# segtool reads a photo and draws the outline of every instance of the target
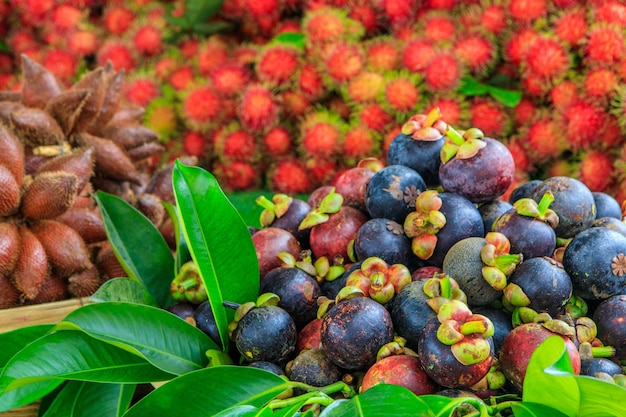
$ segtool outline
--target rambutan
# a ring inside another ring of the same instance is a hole
[[[209,76],[212,70],[227,61],[229,57],[231,46],[228,41],[219,36],[212,36],[201,42],[198,46],[197,66],[200,74],[204,76]]]
[[[316,100],[322,97],[327,92],[323,82],[321,74],[319,72],[313,64],[309,62],[305,62],[301,67],[297,75],[296,73],[295,83],[300,91],[309,99]]]
[[[282,126],[276,126],[271,129],[261,138],[264,154],[273,159],[277,156],[283,156],[292,151],[293,145],[293,139],[291,134],[288,129]]]
[[[430,9],[439,10],[443,10],[450,11],[454,9],[456,5],[461,1],[459,0],[429,0],[425,2]]]
[[[207,141],[202,133],[190,130],[185,132],[182,138],[183,144],[183,150],[187,155],[194,156],[200,159],[205,155],[207,148]]]
[[[374,101],[383,91],[385,85],[384,78],[381,74],[369,71],[363,71],[350,80],[349,82],[342,90],[344,98],[350,102],[363,103]]]
[[[512,138],[504,142],[504,143],[511,153],[514,163],[516,170],[527,173],[531,170],[532,166],[531,160],[525,147],[521,144],[519,139]]]
[[[154,72],[157,78],[162,81],[166,80],[179,66],[178,61],[175,57],[171,56],[161,56],[154,63]]]
[[[363,68],[365,64],[365,59],[359,44],[355,43],[337,42],[325,48],[322,59],[325,70],[325,74],[329,79],[324,81],[330,86],[345,83],[357,75]]]
[[[582,42],[585,37],[588,26],[584,9],[574,8],[576,9],[569,9],[562,12],[554,19],[553,28],[554,33],[559,40],[569,45],[577,45]]]
[[[162,29],[150,23],[146,23],[135,29],[132,35],[132,42],[136,50],[142,55],[148,57],[155,56],[163,51],[163,40]]]
[[[121,5],[112,4],[104,10],[102,20],[105,29],[110,33],[114,35],[123,35],[132,25],[136,17],[135,13],[131,10]]]
[[[193,68],[189,65],[184,65],[173,70],[169,77],[168,81],[171,86],[176,90],[181,91],[189,87],[192,83],[195,75]]]
[[[155,99],[160,96],[161,90],[159,83],[149,76],[136,75],[128,78],[125,82],[124,86],[125,98],[131,103],[139,106],[146,107]]]
[[[416,72],[421,73],[425,72],[428,66],[437,55],[432,43],[432,42],[420,37],[416,37],[405,44],[402,53],[402,66],[412,72]]]
[[[620,26],[604,24],[595,24],[589,30],[586,44],[584,50],[585,60],[589,66],[598,65],[606,66],[619,64],[624,57],[626,49],[625,41],[623,31]]]
[[[516,127],[520,127],[528,123],[536,112],[537,108],[534,102],[528,97],[522,97],[518,104],[513,108],[513,120]]]
[[[356,4],[350,7],[348,17],[361,23],[365,31],[365,36],[372,36],[376,34],[380,31],[380,25],[379,12],[375,9],[373,5],[364,2],[360,4]]]
[[[578,179],[582,182],[593,192],[608,192],[613,185],[615,180],[615,172],[613,164],[613,158],[608,153],[596,150],[592,150],[583,154],[580,162],[578,174]]]
[[[183,93],[183,97],[181,101],[181,117],[184,124],[189,128],[196,131],[205,132],[218,123],[221,111],[221,101],[219,96],[213,87],[208,84],[202,84],[191,88]]]
[[[388,111],[399,122],[404,121],[414,113],[416,112],[420,104],[422,97],[419,76],[405,71],[400,71],[386,74],[386,83],[384,88],[383,105]]]
[[[265,46],[257,57],[257,61],[255,67],[255,72],[259,80],[273,87],[283,86],[288,82],[297,69],[299,61],[299,52],[297,48],[283,44],[277,43],[272,43]]]
[[[41,61],[41,64],[56,76],[60,80],[69,85],[76,74],[78,65],[76,56],[67,50],[55,49],[51,49],[46,52]]]
[[[154,130],[162,141],[166,141],[177,133],[179,122],[178,113],[175,107],[171,102],[164,98],[160,97],[152,101],[146,109],[146,113],[143,120],[146,126]]]
[[[602,131],[606,118],[603,108],[590,102],[581,99],[572,104],[562,115],[565,127],[564,129],[565,137],[572,150],[578,150],[582,148],[587,148],[599,140],[598,136]]]
[[[373,102],[364,104],[355,108],[353,112],[352,116],[356,123],[361,124],[369,129],[379,133],[386,131],[393,123],[393,118],[378,102]]]
[[[554,161],[550,161],[545,168],[545,176],[548,177],[564,176],[576,178],[577,174],[577,164],[568,159],[558,159]]]
[[[96,54],[96,60],[99,66],[104,66],[109,60],[116,71],[123,70],[128,73],[135,69],[136,63],[131,51],[127,45],[121,41],[115,39],[109,38],[101,45]]]
[[[503,51],[503,58],[515,65],[520,65],[525,58],[529,46],[539,34],[533,29],[527,28],[519,30],[512,31],[507,39],[504,40],[502,51]]]
[[[401,126],[396,124],[396,125],[390,128],[383,136],[382,142],[381,144],[383,155],[386,158],[387,153],[390,145],[397,135],[401,133]]]
[[[256,141],[253,135],[246,130],[237,122],[231,122],[221,130],[214,138],[215,153],[219,160],[224,162],[237,161],[241,161],[254,162],[258,160],[260,155]]]
[[[358,160],[368,157],[374,157],[379,156],[380,151],[379,148],[380,138],[374,131],[363,125],[357,124],[351,124],[348,128],[347,132],[344,137],[342,148],[342,155],[345,165],[350,166],[354,166]]]
[[[306,10],[302,19],[302,30],[308,43],[312,45],[318,45],[338,41],[346,38],[346,34],[347,14],[345,10],[332,7],[321,7],[314,10]]]
[[[556,39],[546,35],[541,35],[534,38],[529,46],[522,62],[523,69],[525,78],[538,77],[550,83],[554,83],[561,79],[572,66],[572,59],[566,47]]]
[[[415,0],[386,0],[383,5],[383,13],[385,18],[393,28],[410,26],[415,20],[418,6],[418,2]]]
[[[366,67],[371,70],[381,72],[398,69],[400,62],[400,52],[397,40],[389,36],[382,35],[369,39],[364,42],[364,46],[366,59]]]
[[[218,93],[224,96],[233,97],[239,94],[249,82],[251,79],[251,74],[248,68],[243,65],[232,60],[228,60],[215,68],[210,73],[210,80]]]
[[[79,30],[69,34],[68,40],[68,48],[70,52],[76,55],[83,56],[93,55],[97,51],[99,42],[98,38],[95,32],[91,30]]]
[[[450,94],[435,95],[430,99],[425,107],[425,113],[428,113],[432,110],[439,108],[443,120],[450,125],[455,126],[465,126],[468,115],[468,101],[461,97]]]
[[[598,6],[594,9],[592,8],[593,17],[593,21],[597,22],[601,22],[610,23],[616,24],[622,27],[626,26],[626,5],[620,2],[616,1],[611,1],[609,0]]]
[[[626,136],[623,135],[620,129],[620,122],[618,118],[615,114],[607,113],[604,127],[599,137],[603,149],[611,149],[622,145],[626,140]]]
[[[320,104],[331,112],[335,114],[341,118],[345,121],[348,121],[352,115],[352,107],[347,103],[345,99],[338,94],[332,93],[334,94],[329,95],[325,101]]]
[[[509,4],[509,14],[516,22],[523,24],[529,24],[538,19],[545,16],[547,12],[547,2],[544,0],[511,0]]]
[[[543,163],[549,160],[556,160],[567,147],[567,144],[559,131],[559,127],[557,122],[553,121],[549,114],[542,112],[535,116],[528,124],[526,128],[522,129],[519,135],[519,141],[525,148],[533,164]]]
[[[303,162],[295,158],[288,158],[283,160],[280,160],[273,164],[267,174],[267,183],[270,190],[277,193],[284,193],[289,195],[293,195],[305,193],[312,191],[313,183],[306,168],[304,166]]]
[[[480,18],[480,22],[482,26],[486,31],[495,35],[500,35],[506,27],[506,11],[502,5],[496,4],[492,4],[481,7],[482,11]]]
[[[85,17],[85,13],[76,7],[68,4],[61,4],[56,6],[52,12],[52,21],[55,27],[61,32],[69,31],[77,28],[79,24]]]
[[[446,92],[454,90],[459,86],[463,73],[463,68],[457,57],[450,51],[441,51],[436,53],[432,60],[429,63],[424,73],[424,82],[428,90],[434,92]]]
[[[465,34],[462,38],[457,41],[454,47],[454,51],[463,63],[474,74],[484,75],[489,72],[496,62],[497,56],[497,47],[493,40],[484,35],[478,34]]]
[[[23,27],[12,31],[7,41],[9,47],[11,51],[17,56],[25,51],[30,50],[36,48],[40,48],[40,44],[32,30]]]
[[[498,139],[502,138],[509,133],[512,124],[510,115],[502,104],[494,99],[481,97],[476,97],[469,105],[468,109],[469,115],[469,125],[481,129],[486,136]]]
[[[285,117],[289,119],[296,120],[303,116],[311,107],[311,100],[304,94],[300,91],[296,90],[285,90],[280,93],[282,108]]]
[[[228,191],[239,191],[256,189],[260,186],[262,179],[262,174],[253,164],[243,161],[235,161],[228,163],[216,162],[213,166],[213,172],[221,187]]]
[[[301,152],[304,156],[334,157],[340,150],[346,128],[345,123],[338,115],[326,110],[317,110],[309,113],[305,115],[300,124],[300,130],[298,140]]]
[[[549,98],[554,108],[558,111],[566,111],[572,104],[578,100],[580,96],[578,84],[571,80],[564,80],[552,87],[549,93]]]
[[[270,89],[259,84],[249,84],[241,94],[237,109],[238,118],[242,125],[247,129],[255,131],[265,131],[275,125],[278,121],[280,108],[275,95]]]
[[[312,156],[304,160],[305,167],[307,170],[315,187],[330,184],[337,175],[339,171],[339,167],[337,162],[334,158],[330,158],[318,156]]]
[[[613,95],[620,84],[619,79],[617,74],[609,68],[592,68],[585,73],[583,79],[583,90],[587,98],[598,100],[599,103],[606,104]]]

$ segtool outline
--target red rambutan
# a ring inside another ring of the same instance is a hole
[[[294,90],[285,90],[280,93],[282,108],[285,117],[291,119],[295,120],[303,116],[311,107],[311,101],[307,96],[300,91]]]
[[[389,22],[392,27],[397,27],[410,26],[415,20],[418,5],[416,0],[386,0],[383,5],[383,10],[384,16]]]
[[[533,29],[528,28],[511,32],[510,36],[503,42],[503,58],[508,61],[516,65],[519,65],[525,57],[529,46],[538,35],[538,33]]]
[[[185,92],[181,104],[181,114],[183,123],[191,129],[196,131],[205,132],[216,124],[220,118],[221,106],[221,101],[219,96],[213,87],[205,84],[196,86]]]
[[[165,99],[157,98],[147,107],[143,122],[150,128],[156,132],[161,140],[166,140],[172,137],[177,131],[179,122],[178,113],[174,105]]]
[[[392,127],[383,135],[382,143],[381,143],[383,154],[386,158],[387,152],[391,143],[395,138],[399,134],[401,133],[401,127],[400,125],[396,125]]]
[[[406,43],[402,52],[402,66],[412,72],[425,72],[428,66],[437,54],[431,42],[423,38],[417,37]]]
[[[526,150],[522,144],[520,143],[519,139],[511,139],[504,142],[511,153],[514,163],[516,171],[528,173],[532,167],[530,159]]]
[[[400,61],[400,53],[398,43],[395,39],[389,36],[381,35],[367,40],[364,44],[366,59],[366,65],[368,69],[375,71],[381,72],[398,69]]]
[[[480,17],[480,22],[482,26],[487,32],[497,35],[501,33],[506,27],[506,11],[502,5],[496,4],[492,4],[486,6],[482,8],[482,13]]]
[[[156,99],[160,94],[160,85],[152,78],[145,76],[135,76],[125,81],[124,88],[125,96],[128,101],[136,105],[144,107],[148,106],[152,100]]]
[[[569,80],[565,80],[553,86],[550,91],[549,97],[553,107],[557,110],[562,112],[567,110],[571,105],[579,99],[579,86],[573,81]]]
[[[333,157],[338,153],[342,143],[346,128],[345,123],[337,114],[324,110],[320,110],[306,114],[300,124],[300,131],[298,140],[300,145],[301,152],[306,156]]]
[[[293,139],[288,129],[282,126],[275,126],[264,135],[261,140],[263,148],[263,153],[272,159],[277,156],[282,156],[287,154],[292,151],[292,145]]]
[[[411,74],[404,71],[387,73],[383,99],[384,106],[397,121],[404,121],[411,115],[416,112],[420,104],[421,96],[421,92],[419,84],[419,77],[415,74]]]
[[[215,152],[218,159],[224,162],[239,161],[255,162],[260,156],[256,141],[252,134],[245,130],[236,122],[231,122],[217,134],[214,137]]]
[[[145,24],[135,30],[132,36],[132,41],[135,48],[139,53],[147,57],[154,56],[162,52],[163,48],[162,29],[150,24]]]
[[[162,81],[166,80],[179,66],[178,61],[174,57],[170,56],[163,56],[158,58],[154,64],[154,72],[157,78]]]
[[[239,191],[257,189],[260,185],[262,179],[261,174],[257,168],[253,164],[243,161],[236,161],[229,163],[216,162],[213,167],[212,171],[215,175],[221,186],[227,191]]]
[[[463,75],[463,68],[459,61],[452,52],[443,51],[437,53],[429,63],[424,73],[424,82],[427,89],[433,92],[446,92],[451,91],[457,88]]]
[[[469,122],[470,126],[478,128],[487,136],[498,139],[502,138],[509,133],[511,126],[511,118],[509,114],[501,103],[493,99],[488,98],[476,97],[469,105],[468,111],[469,113]]]
[[[10,49],[16,56],[28,50],[36,48],[40,48],[39,42],[36,38],[32,30],[23,27],[12,31],[8,39],[8,45]]]
[[[563,139],[556,122],[552,120],[550,116],[544,113],[541,113],[533,118],[526,127],[520,134],[519,139],[525,148],[529,156],[534,164],[541,163],[550,160],[556,160],[567,147],[566,143]]]
[[[326,90],[321,75],[314,65],[308,62],[305,62],[296,76],[295,82],[298,88],[307,98],[315,100],[321,98],[326,92]]]
[[[305,193],[312,191],[313,184],[308,172],[304,165],[300,160],[293,158],[288,158],[277,162],[269,170],[267,176],[267,182],[270,190],[277,193],[284,193],[290,195]]]
[[[456,29],[458,24],[455,20],[454,16],[450,13],[444,13],[437,11],[425,13],[420,19],[421,32],[425,39],[435,43],[440,42],[453,42],[456,36]]]
[[[251,74],[247,67],[232,60],[229,60],[213,69],[210,74],[210,78],[213,85],[218,93],[225,96],[233,97],[240,93],[251,79]]]
[[[598,6],[593,12],[593,21],[618,24],[622,27],[626,26],[626,5],[620,2],[616,1],[611,1],[609,0]]]
[[[363,125],[353,124],[348,127],[347,132],[344,137],[342,148],[342,156],[347,166],[351,166],[355,165],[357,161],[366,157],[378,157],[380,152],[379,147],[380,138],[375,132]]]
[[[79,30],[69,34],[68,42],[68,47],[69,51],[76,55],[83,56],[92,55],[97,51],[99,42],[98,38],[95,32],[91,30]]]
[[[461,126],[465,125],[468,115],[468,101],[460,97],[449,94],[445,94],[440,96],[438,95],[431,98],[428,104],[425,108],[425,113],[428,113],[432,110],[439,108],[443,120],[450,125],[455,126]]]
[[[353,117],[356,122],[376,132],[381,133],[387,130],[393,123],[393,117],[378,103],[374,102],[364,104],[356,108],[353,112]]]
[[[102,20],[104,24],[104,28],[110,33],[114,35],[123,35],[132,25],[136,17],[133,11],[123,6],[111,4],[112,5],[106,8],[103,14]]]
[[[513,120],[516,127],[520,127],[528,123],[531,119],[535,113],[537,109],[535,103],[530,98],[526,97],[522,97],[520,101],[513,109]]]
[[[562,78],[570,68],[572,64],[572,59],[566,47],[559,42],[558,40],[545,35],[536,36],[529,46],[522,62],[524,69],[524,75],[526,78],[537,77],[552,83]]]
[[[587,101],[579,100],[569,107],[567,111],[562,114],[565,126],[564,132],[565,138],[569,144],[571,149],[576,150],[589,147],[595,142],[599,140],[598,136],[601,132],[604,126],[606,118],[603,108]]]
[[[318,187],[324,185],[330,184],[337,175],[339,171],[338,163],[332,158],[328,158],[317,156],[312,156],[304,161],[305,167],[308,171],[314,186]]]
[[[364,66],[365,59],[359,44],[339,42],[328,46],[325,50],[322,58],[326,73],[330,79],[327,83],[331,85],[341,84],[346,82],[358,74]]]
[[[58,49],[51,49],[45,53],[40,63],[62,81],[69,85],[76,74],[78,64],[76,56],[69,51]]]
[[[372,36],[380,31],[380,20],[378,16],[379,11],[374,8],[371,4],[364,3],[362,4],[356,4],[350,7],[349,13],[349,17],[361,23],[365,30],[365,35]]]
[[[593,192],[605,192],[609,191],[613,184],[615,179],[615,172],[612,158],[608,153],[595,150],[591,150],[582,156],[578,173],[578,179],[582,182]]]
[[[190,130],[186,132],[183,136],[183,150],[187,155],[194,156],[200,159],[204,157],[207,149],[207,141],[202,133]]]
[[[337,8],[329,7],[321,7],[315,10],[307,10],[302,19],[302,29],[307,41],[313,45],[318,45],[326,43],[338,41],[344,38],[346,34],[346,26],[347,15],[345,11]]]
[[[257,61],[255,67],[256,74],[259,80],[274,87],[285,85],[296,71],[298,64],[298,49],[287,45],[275,43],[267,45],[257,57]]]
[[[622,28],[620,26],[603,24],[595,24],[588,32],[587,42],[584,49],[585,59],[589,65],[612,65],[619,64],[624,57],[626,48],[625,41]]]
[[[367,71],[363,71],[350,80],[348,84],[341,90],[346,100],[357,103],[364,103],[374,101],[382,93],[385,84],[383,76],[379,73]]]
[[[451,10],[458,4],[460,0],[429,0],[425,3],[427,4],[429,8],[437,10]]]
[[[599,137],[604,149],[611,149],[622,145],[626,140],[626,136],[623,135],[620,128],[620,121],[618,117],[614,114],[608,113],[606,115],[605,124],[603,129]],[[622,113],[624,116],[626,113]]]
[[[273,92],[268,88],[258,84],[251,84],[242,92],[237,109],[238,118],[243,126],[247,129],[257,131],[264,131],[274,126],[278,122],[280,108],[277,102],[277,98]]]
[[[481,34],[475,34],[469,35],[465,34],[462,38],[457,41],[454,47],[454,51],[461,60],[469,69],[472,73],[484,75],[491,69],[496,62],[497,54],[497,47],[492,40]]]
[[[197,58],[198,62],[197,66],[200,74],[204,76],[209,76],[211,71],[228,60],[229,55],[229,51],[231,47],[228,42],[221,37],[217,36],[211,36],[206,40],[201,42],[198,47],[198,56]]]
[[[566,10],[556,17],[553,24],[555,36],[561,41],[569,45],[577,45],[584,39],[588,26],[584,10],[576,8],[571,10]]]
[[[545,16],[547,11],[547,4],[545,0],[511,0],[509,4],[509,13],[511,17],[519,23],[525,24],[529,24],[538,19]]]
[[[68,4],[60,4],[54,8],[52,15],[52,19],[53,23],[57,29],[62,32],[68,31],[77,28],[78,24],[85,18],[84,13],[78,8]]]
[[[112,64],[114,69],[118,71],[123,69],[127,74],[134,69],[136,64],[131,51],[126,44],[118,40],[113,39],[109,39],[104,42],[97,52],[96,56],[96,60],[99,66],[104,66],[109,60]]]
[[[348,121],[352,115],[352,108],[344,99],[344,98],[337,94],[332,94],[322,103],[321,103],[324,107],[341,118],[345,121]]]
[[[598,68],[589,70],[584,74],[583,87],[584,92],[588,98],[595,99],[604,104],[613,96],[620,83],[617,75],[610,68]]]
[[[168,79],[170,85],[176,90],[181,91],[189,87],[192,83],[195,75],[193,68],[189,65],[184,65],[173,70]]]

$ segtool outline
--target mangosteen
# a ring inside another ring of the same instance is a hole
[[[502,200],[493,200],[480,204],[478,208],[480,214],[483,220],[484,228],[485,233],[491,231],[492,231],[492,226],[494,222],[499,216],[503,214],[509,210],[513,207],[510,203]]]
[[[416,199],[420,193],[426,190],[426,184],[420,174],[413,169],[403,165],[390,165],[376,172],[369,182],[366,188],[365,204],[369,215],[373,218],[381,217],[393,220],[401,224],[404,222],[406,216],[415,209],[415,203]]]
[[[492,337],[495,355],[499,354],[503,341],[507,334],[511,331],[513,327],[511,318],[511,314],[503,309],[490,306],[479,306],[473,309],[473,311],[478,314],[484,315],[490,319],[494,326],[494,334]]]
[[[299,230],[299,225],[311,209],[311,206],[305,201],[282,194],[275,194],[270,201],[264,196],[260,196],[254,201],[260,206],[264,208],[260,216],[260,223],[262,227],[276,227],[290,232],[298,241],[303,248],[308,248],[309,229]]]
[[[206,334],[221,348],[222,345],[216,321],[212,310],[210,301],[208,300],[198,305],[193,314],[193,318],[196,324],[196,327]]]
[[[286,374],[290,380],[303,383],[317,387],[322,387],[336,382],[340,380],[342,376],[342,371],[336,364],[331,361],[323,350],[319,349],[309,349],[302,351],[292,360],[287,363],[286,368]]]
[[[393,326],[390,314],[382,305],[367,297],[357,297],[341,301],[330,308],[324,316],[320,330],[321,334],[322,349],[326,354],[337,366],[349,370],[355,370],[364,369],[370,366],[375,362],[378,351],[383,345],[393,340]]]
[[[545,179],[541,184],[534,188],[530,197],[539,203],[546,192],[551,192],[554,197],[554,201],[550,204],[550,209],[554,211],[558,217],[558,224],[555,228],[556,236],[562,238],[572,238],[578,233],[590,227],[596,217],[596,210],[595,201],[592,193],[586,185],[577,179],[566,176],[556,176]]]
[[[321,349],[321,331],[322,318],[315,318],[305,325],[298,333],[296,347],[296,351],[298,352],[309,349]]]
[[[626,224],[621,220],[617,219],[614,217],[599,217],[592,223],[592,227],[606,227],[610,229],[620,233],[626,237]]]
[[[581,366],[580,375],[585,375],[594,377],[599,373],[605,373],[611,376],[623,374],[622,367],[613,361],[609,359],[603,358],[589,358],[591,359],[581,360]]]
[[[247,366],[254,368],[262,369],[273,373],[280,376],[285,375],[283,368],[282,368],[278,365],[274,363],[266,361],[255,361],[247,364]]]
[[[302,249],[300,244],[293,234],[283,229],[275,227],[267,227],[261,229],[252,235],[252,239],[259,264],[260,279],[262,280],[269,271],[277,267],[281,266],[281,261],[278,256],[280,253],[287,252],[297,258]]]
[[[617,219],[621,221],[623,216],[621,208],[619,202],[612,196],[606,193],[602,192],[592,192],[596,208],[596,218],[607,217],[611,217]]]
[[[515,188],[511,193],[509,197],[509,203],[512,204],[516,201],[522,198],[530,198],[533,190],[544,181],[537,179],[533,180],[527,181]]]
[[[417,351],[419,337],[427,321],[436,316],[436,312],[430,306],[428,301],[431,297],[425,294],[423,290],[426,280],[412,281],[399,292],[391,303],[390,310],[394,328],[397,334],[406,339],[406,346]]]
[[[601,302],[595,309],[593,315],[593,320],[596,324],[597,328],[597,338],[601,340],[605,345],[615,347],[615,358],[622,361],[626,361],[626,293],[622,293],[611,297]]]
[[[626,294],[626,280],[624,276],[626,272],[626,237],[620,233],[605,227],[592,227],[577,234],[568,244],[563,255],[563,267],[572,280],[574,291],[586,300],[603,300],[615,295]]]
[[[365,196],[367,185],[375,173],[375,172],[368,168],[356,166],[347,170],[338,175],[334,182],[335,190],[344,197],[344,204],[355,208],[366,213]]]
[[[347,277],[356,269],[360,269],[361,262],[357,262],[350,265],[346,270],[342,276],[330,281],[325,280],[320,283],[320,287],[322,291],[322,295],[330,299],[335,299],[342,288],[346,285]]]
[[[361,392],[365,392],[372,387],[379,384],[391,384],[405,387],[417,395],[435,394],[440,388],[438,384],[433,381],[423,369],[420,359],[416,356],[404,354],[398,354],[384,357],[371,366],[366,372],[361,383]]]

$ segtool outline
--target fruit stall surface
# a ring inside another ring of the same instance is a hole
[[[392,416],[623,416],[626,399],[626,2],[614,0],[225,0],[123,1],[111,0],[0,0],[0,345],[0,416],[71,415],[367,416],[386,410]]]

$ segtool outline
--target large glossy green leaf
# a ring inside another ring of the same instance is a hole
[[[373,387],[349,400],[335,402],[328,407],[321,413],[320,417],[387,417],[391,416],[396,417],[408,417],[431,416],[435,415],[430,410],[427,404],[409,390],[400,386],[388,384],[381,384]]]
[[[177,274],[183,265],[191,259],[190,253],[182,232],[180,225],[177,207],[169,202],[163,202],[164,206],[172,222],[176,241],[175,262],[175,270]]]
[[[30,343],[12,357],[6,365],[0,378],[0,412],[32,402],[49,393],[66,379],[86,381],[114,383],[146,383],[171,379],[173,375],[156,368],[144,359],[112,345],[90,337],[86,333],[78,331],[60,331],[47,334]]]
[[[587,376],[575,376],[574,378],[579,388],[581,401],[580,402],[579,416],[597,416],[616,417],[625,415],[624,405],[626,404],[626,389],[616,384]]]
[[[107,281],[100,286],[96,292],[89,297],[89,300],[93,302],[103,302],[107,301],[116,302],[126,302],[156,306],[156,302],[152,296],[142,284],[134,280],[126,278],[114,278]]]
[[[45,335],[54,325],[49,324],[43,324],[24,327],[0,334],[0,370],[4,367],[11,357],[21,350],[24,346]]]
[[[77,417],[119,417],[128,409],[136,386],[132,384],[114,384],[98,383],[78,381],[69,381],[60,391],[42,415],[42,417],[54,417],[58,416]]]
[[[576,416],[580,406],[580,393],[575,379],[573,375],[572,365],[563,340],[558,336],[551,336],[539,345],[532,355],[525,375],[523,389],[523,402],[538,403],[559,410],[568,416]]]
[[[116,256],[129,277],[142,283],[154,298],[160,307],[170,306],[173,302],[169,289],[175,274],[173,256],[170,249],[162,235],[153,223],[139,211],[117,196],[98,191],[95,196],[103,221],[107,235]]]
[[[515,417],[544,417],[548,416],[553,417],[566,417],[567,415],[563,413],[559,410],[548,406],[543,404],[539,404],[530,402],[511,402],[511,409]]]
[[[240,303],[256,300],[260,286],[258,261],[249,231],[241,217],[224,194],[214,176],[202,168],[185,166],[177,160],[172,175],[174,192],[185,239],[205,285],[219,332],[223,348],[228,352],[229,342],[227,327],[233,316],[233,311],[223,307],[223,300]]]
[[[263,370],[255,368],[229,365],[213,367],[191,372],[169,381],[149,394],[132,407],[123,417],[148,417],[211,416],[232,407],[243,405],[258,407],[262,406],[289,388],[289,383],[279,376]],[[191,397],[193,400],[184,400]]]
[[[57,325],[57,329],[79,329],[96,338],[143,357],[155,366],[166,372],[177,375],[202,368],[209,363],[204,352],[209,349],[218,349],[215,343],[203,332],[176,316],[162,309],[139,304],[129,303],[108,302],[85,305],[67,315],[62,322]]]

